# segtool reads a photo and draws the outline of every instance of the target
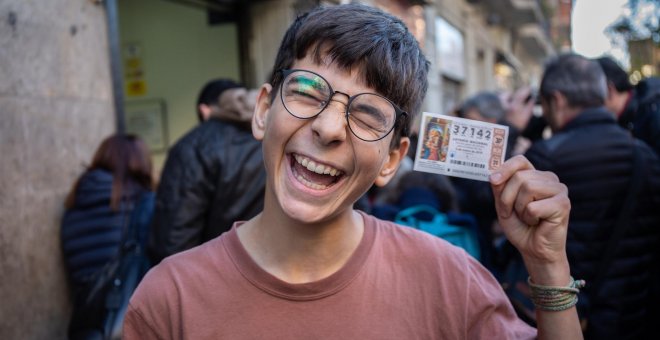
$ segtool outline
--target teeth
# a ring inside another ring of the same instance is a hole
[[[310,171],[320,174],[328,174],[332,176],[336,176],[340,174],[340,171],[336,169],[329,166],[326,166],[322,164],[318,164],[312,160],[305,157],[298,155],[293,156],[297,162]]]
[[[316,172],[316,169],[317,167],[315,162],[310,160],[306,166],[309,171]]]
[[[302,183],[306,186],[316,190],[322,190],[327,188],[327,186],[322,185],[311,182],[307,180],[303,177],[301,175],[297,175],[296,178]]]

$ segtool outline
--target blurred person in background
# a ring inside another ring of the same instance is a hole
[[[200,124],[213,118],[241,123],[249,123],[253,114],[254,104],[256,97],[256,90],[250,90],[231,80],[227,79],[216,79],[208,82],[201,90],[197,101],[197,111],[198,119]]]
[[[201,90],[197,103],[197,112],[200,123],[179,140],[169,151],[157,191],[157,200],[150,244],[150,254],[156,263],[168,256],[196,246],[217,236],[230,229],[234,221],[246,220],[256,215],[263,207],[263,197],[265,181],[261,143],[252,136],[250,125],[254,107],[255,94],[238,83],[227,79],[216,79],[208,82]]]
[[[524,86],[512,91],[506,91],[499,93],[499,96],[505,111],[504,118],[504,123],[510,127],[510,135],[517,136],[509,157],[519,154],[523,154],[533,142],[542,139],[547,129],[547,124],[542,115],[539,97],[537,91],[528,86]]]
[[[152,191],[152,165],[146,144],[134,135],[114,135],[105,139],[96,151],[91,164],[75,183],[68,194],[65,205],[66,209],[62,223],[62,241],[67,269],[74,287],[91,276],[116,254],[121,237],[126,209],[131,205],[126,202],[132,202],[143,193]]]
[[[145,248],[154,205],[152,165],[147,146],[141,139],[133,135],[124,135],[116,134],[105,139],[96,150],[91,163],[71,188],[65,203],[66,210],[61,223],[61,239],[65,263],[75,306],[83,306],[89,287],[101,273],[104,266],[118,255],[123,238],[126,225],[139,199],[141,211],[137,220],[139,243]],[[70,324],[70,332],[77,332],[78,324]],[[73,338],[77,337],[70,333]]]
[[[430,174],[417,171],[410,171],[402,175],[398,183],[391,188],[384,196],[381,203],[373,207],[372,214],[379,218],[387,220],[393,220],[398,211],[417,204],[427,204],[444,213],[459,213],[460,209],[456,196],[456,192],[451,182],[447,176],[435,174]]]
[[[598,63],[576,54],[565,54],[547,63],[540,87],[540,94],[543,113],[554,134],[551,138],[534,143],[525,155],[538,170],[553,171],[567,187],[572,208],[570,214],[566,248],[572,276],[586,279],[587,285],[579,295],[578,310],[587,339],[648,339],[658,335],[647,316],[659,302],[652,296],[653,278],[658,267],[657,256],[660,232],[660,162],[654,151],[618,125],[613,114],[604,107],[608,95],[606,77]]]
[[[511,158],[511,153],[518,137],[518,130],[511,129],[511,125],[505,118],[505,109],[500,100],[500,98],[496,93],[484,91],[476,94],[466,99],[459,109],[458,113],[459,117],[509,126],[509,136],[506,153],[507,158]]]
[[[634,87],[630,82],[627,73],[612,59],[608,57],[603,57],[596,60],[602,68],[607,78],[608,94],[605,104],[609,110],[616,114],[619,124],[632,132],[634,136],[647,143],[660,156],[660,78],[653,77],[642,80]]]

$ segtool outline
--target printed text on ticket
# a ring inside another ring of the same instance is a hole
[[[416,154],[414,164],[414,170],[464,178],[488,181],[489,174],[504,162],[508,135],[508,127],[506,126],[433,113],[424,112],[422,117]]]

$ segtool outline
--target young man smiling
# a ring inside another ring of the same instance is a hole
[[[354,202],[374,184],[383,186],[391,179],[410,145],[406,133],[411,114],[418,112],[427,88],[428,64],[417,43],[401,21],[374,8],[358,5],[346,5],[317,9],[296,19],[284,37],[270,82],[261,87],[252,123],[254,137],[262,141],[267,178],[263,213],[248,221],[236,223],[232,230],[199,247],[168,258],[147,275],[133,297],[126,317],[125,339],[299,339],[382,339],[533,338],[537,332],[518,320],[501,288],[488,271],[463,251],[437,238],[378,219],[353,209]],[[566,189],[553,174],[535,171],[528,161],[521,157],[506,162],[491,178],[500,221],[511,240],[523,254],[533,283],[546,286],[567,286],[571,280],[564,247],[569,206]],[[539,337],[570,339],[582,336],[570,293],[569,304],[560,305],[561,311],[538,311]]]

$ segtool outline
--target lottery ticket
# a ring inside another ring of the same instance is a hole
[[[414,164],[414,170],[478,180],[487,181],[491,172],[499,167],[504,161],[505,154],[508,137],[508,127],[501,125],[432,113],[424,112],[422,118],[419,139]]]

